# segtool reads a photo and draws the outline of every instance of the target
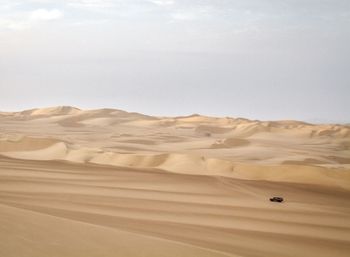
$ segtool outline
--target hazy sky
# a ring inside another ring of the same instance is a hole
[[[160,115],[179,115],[195,113],[261,119],[294,119],[314,121],[350,122],[350,0],[94,0],[29,0],[25,1],[9,0],[0,0],[0,110],[21,110],[27,108],[60,105],[72,105],[84,108],[109,107]]]

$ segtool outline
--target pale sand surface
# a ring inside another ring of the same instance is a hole
[[[156,117],[110,109],[84,111],[71,107],[54,107],[14,113],[0,113],[0,256],[38,256],[258,256],[350,256],[350,127],[345,125],[314,125],[296,121],[261,122],[242,119],[208,117],[197,115],[176,118]],[[284,196],[286,201],[281,204],[268,202],[269,196]]]

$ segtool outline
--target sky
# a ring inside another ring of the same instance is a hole
[[[70,105],[85,109],[109,107],[153,115],[187,115],[195,113],[217,116],[227,116],[266,120],[294,119],[315,122],[350,122],[350,1],[346,0],[70,0],[63,1],[36,0],[0,0],[0,111],[15,111],[39,107]]]

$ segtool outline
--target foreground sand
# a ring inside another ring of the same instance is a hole
[[[262,122],[243,119],[205,117],[198,115],[172,118],[166,117],[155,117],[109,109],[84,111],[71,107],[57,107],[13,113],[0,113],[0,257],[94,256],[165,256],[277,256],[312,256],[350,256],[350,127],[345,125],[314,125],[296,121]],[[268,198],[275,195],[282,195],[287,201],[281,204],[271,203]]]
[[[22,161],[13,159],[1,158],[0,197],[0,256],[14,257],[69,256],[256,256],[345,256],[350,256],[350,192],[327,187],[275,182],[241,180],[210,176],[199,176],[167,173],[154,170],[145,170],[103,167],[94,165],[77,165],[59,162]],[[270,203],[267,198],[276,194],[281,194],[288,200],[282,204]]]

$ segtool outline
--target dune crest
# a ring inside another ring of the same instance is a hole
[[[78,108],[69,106],[58,106],[56,107],[38,108],[36,109],[28,110],[20,112],[21,115],[36,116],[52,116],[67,115],[76,114],[82,111]]]
[[[41,150],[41,149],[49,147],[59,142],[60,142],[60,140],[52,138],[37,138],[24,136],[20,136],[16,138],[0,138],[0,153],[3,152],[9,152],[26,151]]]
[[[339,187],[350,190],[350,172],[345,169],[339,169],[311,166],[307,164],[322,164],[325,162],[305,161],[285,161],[282,166],[260,165],[245,164],[217,158],[210,158],[194,154],[169,153],[157,154],[151,154],[117,153],[96,148],[79,147],[51,138],[30,138],[26,137],[14,142],[8,141],[0,142],[1,150],[0,154],[13,158],[31,160],[53,160],[68,161],[76,163],[89,163],[112,166],[145,169],[157,169],[175,173],[199,175],[217,176],[253,180],[262,180],[324,185]],[[229,142],[236,146],[242,144],[247,145],[246,141],[238,141],[230,139]]]

